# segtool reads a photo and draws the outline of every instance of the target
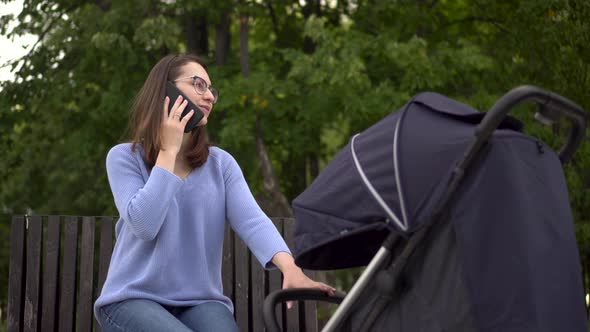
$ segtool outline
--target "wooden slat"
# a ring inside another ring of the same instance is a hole
[[[286,331],[300,331],[300,323],[299,304],[296,302],[292,308],[287,311],[287,320],[286,318],[287,324]],[[284,237],[287,244],[289,248],[294,248],[294,241],[292,232],[293,230],[293,223],[291,219],[284,219]]]
[[[273,291],[282,289],[282,275],[279,269],[275,269],[268,272],[268,278],[269,282],[268,289],[269,293]],[[283,313],[285,312],[284,304],[276,305],[275,312],[275,316],[282,330],[284,330],[284,317]],[[272,218],[273,223],[281,235],[283,235],[283,218]]]
[[[82,223],[81,249],[80,266],[80,270],[79,285],[77,319],[78,323],[78,327],[77,331],[82,332],[92,332],[93,314],[92,308],[93,302],[93,277],[94,253],[95,217],[82,217]]]
[[[303,317],[304,322],[303,323],[306,332],[318,332],[317,311],[317,301],[307,301],[302,304],[301,309],[304,314]],[[304,270],[305,274],[312,279],[315,280],[315,272],[310,270]]]
[[[230,223],[226,223],[224,235],[223,253],[222,264],[222,273],[223,291],[226,296],[231,299],[232,303],[235,303],[234,282],[234,234],[229,224]]]
[[[94,293],[94,300],[95,302],[102,290],[102,288],[106,279],[114,245],[113,236],[114,218],[110,217],[102,217],[100,223],[99,265],[98,270],[98,277],[96,289]],[[100,326],[96,320],[96,318],[93,318],[94,331],[100,331]]]
[[[249,331],[249,315],[248,311],[249,297],[249,255],[247,247],[243,241],[237,237],[234,238],[235,249],[234,253],[235,257],[235,314],[237,323],[240,331],[245,332]]]
[[[265,272],[260,263],[253,254],[250,254],[251,278],[251,301],[250,306],[252,325],[252,331],[264,331],[263,304],[265,297]]]
[[[279,269],[268,271],[269,287],[269,293],[278,290],[282,289],[282,275]],[[285,305],[281,304],[275,307],[275,316],[279,325],[281,328],[281,330],[284,330],[285,320],[284,321]]]
[[[107,217],[102,217],[100,224],[100,230],[99,263],[98,280],[96,298],[100,293],[104,284],[107,275],[111,257],[113,249],[113,218]]]
[[[59,263],[60,241],[60,220],[59,216],[48,216],[47,231],[45,243],[45,264],[43,282],[43,297],[42,308],[41,331],[56,331],[56,321],[55,317],[57,312],[56,308],[58,295],[57,291],[58,285]]]
[[[24,287],[23,280],[25,264],[25,225],[24,216],[13,216],[11,225],[10,239],[11,243],[9,269],[8,307],[7,328],[7,332],[18,332],[22,331],[22,323],[24,291]]]
[[[26,264],[26,279],[25,296],[24,321],[24,331],[27,332],[39,331],[40,286],[41,264],[42,232],[43,228],[41,216],[30,216],[28,222],[28,227],[26,243],[27,243]]]
[[[60,313],[59,318],[59,326],[58,331],[63,332],[69,332],[74,330],[75,323],[76,283],[76,269],[77,251],[78,229],[78,217],[68,217],[64,224],[64,234],[65,236],[63,246],[63,266],[61,278]]]

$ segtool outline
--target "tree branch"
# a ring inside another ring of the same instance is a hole
[[[510,34],[510,31],[507,29],[501,26],[499,23],[504,23],[500,21],[492,21],[488,23],[490,23],[500,30],[501,31]],[[474,1],[474,4],[484,13],[488,13],[489,11],[478,1]]]
[[[260,163],[261,169],[263,176],[263,184],[265,189],[270,195],[274,210],[281,216],[290,217],[294,215],[288,201],[279,188],[278,180],[275,174],[264,143],[263,135],[258,114],[256,117],[256,148]]]
[[[500,30],[504,32],[509,33],[510,31],[500,25],[500,23],[504,23],[504,21],[499,20],[492,18],[477,16],[469,16],[457,20],[448,22],[444,27],[448,27],[457,24],[476,21],[479,22],[483,22],[490,23],[495,26]]]
[[[29,52],[20,59],[16,61],[24,60],[23,65],[21,68],[25,67],[32,56],[38,44],[43,41],[43,40],[57,22],[61,19],[63,15],[73,10],[78,6],[74,5],[65,9],[60,13],[58,15],[56,18],[53,19],[41,33],[38,40],[34,43]]]
[[[273,27],[273,30],[278,39],[278,34],[279,36],[278,22],[277,17],[271,2],[268,0],[266,1],[265,2],[267,8],[268,8],[272,23]]]

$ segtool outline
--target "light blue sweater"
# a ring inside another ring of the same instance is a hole
[[[112,147],[107,156],[106,163],[108,178],[120,217],[116,225],[116,241],[107,276],[101,293],[94,306],[95,314],[101,306],[131,298],[149,299],[165,305],[180,306],[196,305],[208,301],[218,301],[224,304],[233,312],[233,306],[229,298],[223,295],[221,269],[225,220],[248,246],[261,264],[267,268],[274,267],[270,261],[275,254],[281,251],[291,253],[274,225],[258,206],[251,193],[236,161],[228,152],[211,146],[209,157],[202,166],[194,170],[183,180],[166,169],[156,166],[149,172],[142,159],[143,151],[139,145],[134,153],[129,142]]]

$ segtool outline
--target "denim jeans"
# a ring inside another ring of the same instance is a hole
[[[211,331],[228,332],[240,332],[232,314],[226,306],[217,302],[207,302],[193,307],[178,307],[164,306],[153,301],[144,299],[130,299],[105,306],[99,309],[97,318],[104,332],[115,331],[188,331],[207,332]]]

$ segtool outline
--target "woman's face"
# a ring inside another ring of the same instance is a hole
[[[181,67],[180,73],[175,84],[180,91],[186,96],[196,105],[200,108],[204,115],[204,116],[198,125],[201,126],[207,124],[208,117],[213,108],[214,96],[208,88],[204,93],[199,93],[195,87],[195,81],[192,77],[196,76],[206,81],[207,87],[211,87],[211,81],[205,69],[199,64],[195,62],[190,62]],[[196,113],[199,110],[195,110]]]

